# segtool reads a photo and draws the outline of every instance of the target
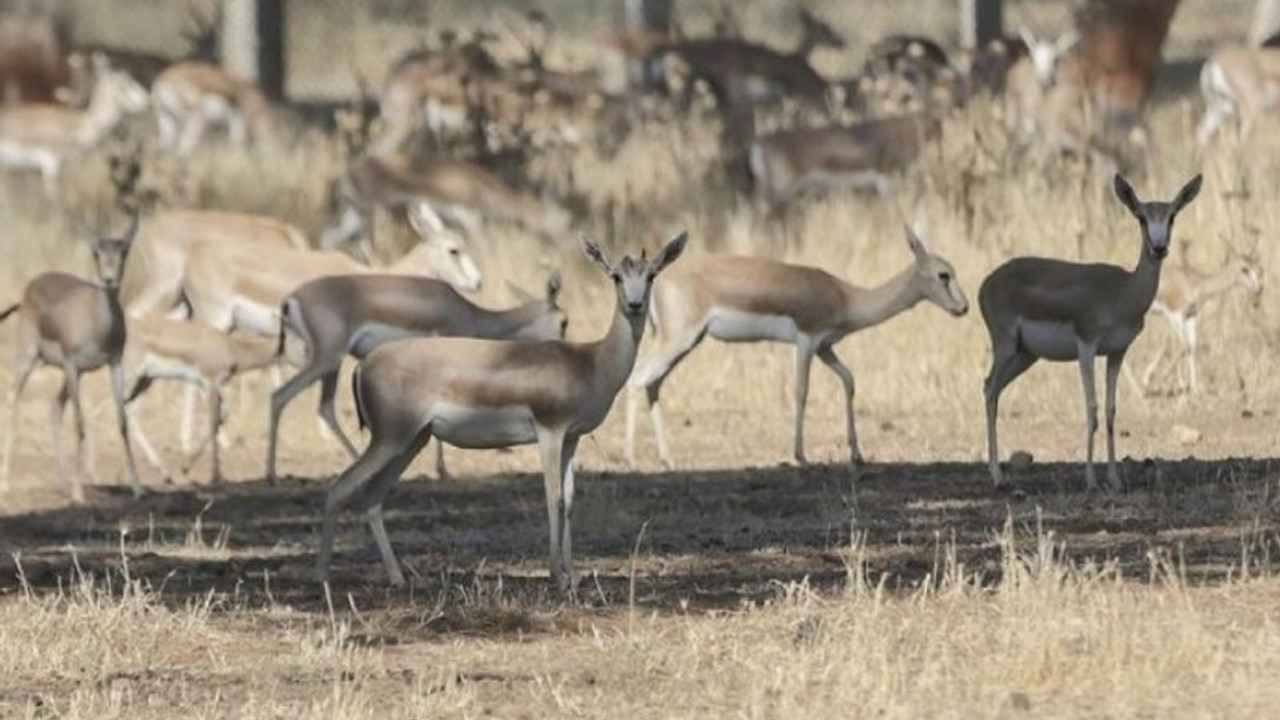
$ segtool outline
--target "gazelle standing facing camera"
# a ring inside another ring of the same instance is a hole
[[[7,486],[22,393],[33,370],[41,363],[61,368],[65,381],[52,407],[53,442],[60,475],[67,484],[74,503],[84,499],[80,476],[85,439],[84,419],[79,396],[80,375],[109,365],[112,391],[134,495],[142,495],[131,446],[124,400],[124,374],[121,362],[127,331],[119,294],[128,251],[139,226],[139,216],[135,213],[123,238],[93,238],[92,247],[100,285],[62,272],[47,272],[33,279],[26,287],[21,302],[0,312],[0,321],[17,312],[19,321],[14,378],[10,399],[10,418],[0,479],[0,490]],[[73,406],[77,439],[77,467],[68,473],[61,442],[62,421],[67,403]]]
[[[581,239],[586,256],[612,279],[617,301],[610,329],[596,342],[488,340],[455,337],[403,339],[378,346],[358,367],[352,381],[359,418],[370,430],[370,441],[362,456],[335,481],[326,498],[318,567],[321,578],[327,579],[338,511],[354,500],[363,506],[392,584],[402,585],[405,581],[383,523],[383,500],[412,460],[432,437],[462,448],[498,448],[538,443],[542,461],[549,523],[551,576],[563,590],[572,586],[571,524],[574,494],[573,460],[580,437],[594,431],[605,419],[618,392],[631,374],[644,330],[653,282],[660,272],[682,254],[688,235],[682,234],[666,244],[652,260],[627,256],[615,264],[593,240]]]
[[[706,336],[729,342],[775,341],[796,345],[794,459],[805,463],[803,435],[811,363],[815,355],[841,380],[845,394],[848,443],[852,462],[861,461],[853,414],[854,376],[835,353],[833,346],[850,333],[884,322],[926,299],[957,317],[966,313],[969,306],[949,261],[932,253],[923,240],[908,226],[905,239],[915,258],[910,265],[876,288],[855,287],[819,269],[748,257],[709,255],[689,259],[656,282],[649,316],[655,327],[656,345],[633,378],[628,396],[625,455],[634,464],[636,395],[642,387],[648,396],[660,458],[665,465],[672,465],[659,403],[662,384],[670,373]]]
[[[1115,459],[1114,432],[1116,386],[1126,352],[1140,332],[1157,293],[1163,261],[1169,250],[1175,216],[1198,195],[1203,180],[1199,174],[1186,184],[1170,202],[1141,202],[1126,180],[1118,173],[1113,181],[1116,196],[1140,223],[1143,244],[1134,270],[1101,263],[1084,264],[1036,257],[1018,257],[1003,264],[987,277],[980,289],[979,304],[992,341],[992,367],[984,384],[990,473],[997,487],[1004,482],[998,461],[996,425],[999,396],[1005,387],[1040,359],[1079,362],[1085,398],[1087,427],[1086,485],[1089,492],[1097,488],[1093,464],[1094,436],[1098,425],[1094,366],[1097,355],[1106,356],[1106,430],[1109,482],[1114,490],[1122,486]]]

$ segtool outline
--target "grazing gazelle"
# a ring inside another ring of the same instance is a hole
[[[841,380],[845,396],[847,438],[852,462],[861,460],[853,417],[854,377],[836,354],[833,346],[850,333],[884,322],[926,299],[955,316],[965,315],[969,306],[950,263],[936,254],[907,226],[906,241],[914,257],[910,265],[876,288],[855,287],[819,269],[755,258],[717,255],[690,258],[656,283],[649,315],[655,329],[656,345],[634,375],[628,397],[625,455],[634,464],[635,417],[638,392],[643,388],[647,394],[660,458],[665,465],[672,465],[659,403],[662,384],[671,372],[706,336],[729,342],[775,341],[796,345],[794,458],[805,463],[803,432],[811,363],[815,355]]]
[[[572,587],[571,527],[574,493],[574,458],[579,439],[599,427],[632,370],[644,331],[652,284],[660,272],[682,254],[688,235],[682,234],[669,242],[652,260],[627,256],[615,264],[595,242],[582,238],[584,253],[613,280],[617,303],[610,330],[596,342],[488,340],[469,338],[415,338],[392,342],[375,349],[358,367],[353,382],[359,416],[372,435],[368,446],[360,458],[337,479],[327,495],[318,564],[320,577],[327,580],[338,511],[355,500],[364,508],[392,584],[401,585],[405,581],[383,524],[383,500],[412,460],[432,437],[462,448],[497,448],[537,443],[541,452],[549,524],[551,576],[563,590]]]
[[[1234,116],[1238,120],[1237,141],[1247,140],[1257,120],[1280,104],[1280,47],[1228,47],[1216,51],[1202,66],[1200,77],[1201,90],[1205,104],[1205,111],[1197,132],[1197,142],[1202,147],[1208,144],[1227,117]]]
[[[185,61],[173,64],[155,79],[152,88],[161,149],[174,150],[181,156],[188,156],[196,149],[210,124],[225,124],[231,144],[242,148],[249,139],[258,144],[275,138],[274,120],[268,100],[253,83],[232,76],[218,66],[204,61]]]
[[[1158,293],[1152,307],[1152,312],[1165,316],[1181,345],[1186,365],[1188,389],[1191,393],[1199,392],[1198,366],[1196,354],[1198,341],[1198,321],[1201,311],[1208,301],[1238,288],[1248,291],[1255,303],[1259,300],[1263,287],[1256,256],[1241,255],[1232,250],[1226,266],[1217,273],[1211,275],[1199,272],[1189,267],[1173,265],[1164,269]],[[1148,366],[1143,374],[1141,384],[1144,389],[1165,356],[1163,350]]]
[[[1114,434],[1116,386],[1126,352],[1140,332],[1157,293],[1163,261],[1170,246],[1175,216],[1199,193],[1203,179],[1198,174],[1182,188],[1171,202],[1141,202],[1125,178],[1117,173],[1113,185],[1118,198],[1138,221],[1142,232],[1142,248],[1134,271],[1102,263],[1085,264],[1034,257],[1019,257],[1002,264],[984,280],[979,293],[979,305],[991,339],[993,356],[991,370],[984,383],[990,473],[997,487],[1004,482],[998,460],[996,425],[999,396],[1005,387],[1039,360],[1079,362],[1085,397],[1087,429],[1086,481],[1089,492],[1097,487],[1093,464],[1094,438],[1098,423],[1094,369],[1096,356],[1106,356],[1106,433],[1108,457],[1108,480],[1116,491],[1122,486],[1115,459]]]
[[[557,303],[562,281],[557,271],[547,282],[545,299],[530,299],[521,305],[503,312],[482,308],[469,301],[449,284],[428,278],[387,275],[345,275],[320,278],[300,286],[285,299],[281,311],[281,346],[287,329],[305,345],[305,362],[297,374],[272,393],[266,477],[274,483],[278,432],[281,413],[296,396],[318,380],[321,384],[320,415],[353,458],[359,454],[337,422],[333,403],[342,359],[349,354],[361,360],[377,347],[390,340],[419,336],[461,336],[498,339],[546,340],[563,338],[568,319]],[[445,473],[442,453],[437,452],[437,469],[442,477]]]
[[[221,387],[238,373],[265,367],[278,361],[277,343],[273,339],[249,335],[240,336],[219,331],[200,323],[145,316],[128,319],[128,334],[124,349],[123,362],[129,389],[126,395],[126,404],[133,403],[156,380],[168,379],[182,381],[205,390],[210,398],[210,432],[204,441],[184,460],[181,470],[185,476],[207,443],[212,445],[211,482],[222,480],[218,438],[223,420]],[[148,439],[130,404],[131,429],[140,447],[150,463],[167,479],[173,477]]]
[[[33,279],[27,286],[20,303],[0,312],[0,321],[17,311],[19,319],[14,381],[10,398],[10,419],[0,480],[0,489],[7,487],[21,396],[32,371],[41,363],[57,366],[64,372],[64,384],[52,406],[53,442],[60,475],[67,484],[73,501],[82,502],[84,498],[80,480],[85,439],[84,418],[79,397],[80,375],[107,365],[110,369],[112,390],[134,495],[142,494],[130,443],[128,421],[124,407],[124,375],[121,361],[127,334],[124,314],[119,302],[120,282],[131,243],[140,221],[135,212],[128,230],[122,238],[94,238],[92,245],[99,285],[65,273],[47,272]],[[73,406],[77,439],[76,468],[71,473],[66,466],[61,440],[62,419],[68,402]]]
[[[112,69],[99,57],[95,56],[95,85],[88,106],[82,110],[55,103],[32,103],[16,105],[0,109],[0,166],[15,168],[33,168],[40,171],[47,196],[56,197],[58,190],[58,181],[62,167],[69,157],[92,150],[112,134],[127,114],[137,113],[146,109],[148,98],[145,89],[125,73]]]

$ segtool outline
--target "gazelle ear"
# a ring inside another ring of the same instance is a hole
[[[1172,202],[1175,212],[1179,211],[1196,198],[1200,191],[1203,182],[1203,178],[1202,174],[1198,174],[1185,184]]]
[[[1116,173],[1114,177],[1114,191],[1117,197],[1122,203],[1135,217],[1139,216],[1140,201],[1129,183],[1120,173]]]
[[[1055,44],[1058,53],[1064,53],[1076,45],[1081,40],[1081,35],[1076,29],[1072,28],[1059,37]]]
[[[1032,32],[1024,25],[1019,27],[1019,35],[1028,48],[1034,47],[1038,41]]]
[[[920,237],[912,226],[908,224],[904,224],[904,234],[909,248],[916,257],[921,260],[927,259],[931,253],[930,247],[926,241]]]
[[[687,243],[688,237],[687,231],[685,231],[668,242],[655,256],[651,262],[650,266],[655,274],[661,271],[667,266],[676,260],[682,253]]]
[[[562,277],[560,271],[556,270],[551,275],[548,280],[546,290],[546,300],[553,305],[556,301],[562,289]]]
[[[410,207],[407,216],[411,226],[423,240],[428,240],[445,231],[445,226],[442,218],[430,204],[424,201],[419,201]]]
[[[608,274],[613,272],[613,265],[607,254],[599,244],[584,233],[579,238],[580,245],[586,257]]]

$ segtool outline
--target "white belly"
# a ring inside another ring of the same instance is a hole
[[[793,319],[788,316],[755,314],[713,307],[707,327],[708,334],[715,339],[728,342],[774,341],[791,343],[795,341],[798,334],[798,330]]]
[[[242,297],[236,299],[233,311],[233,318],[235,327],[258,334],[267,335],[276,335],[279,331],[281,321],[278,306],[270,307]]]
[[[0,165],[15,168],[31,168],[42,169],[57,164],[57,154],[50,148],[36,145],[27,145],[4,140],[0,140]]]
[[[181,361],[149,352],[145,354],[140,368],[136,370],[140,375],[145,375],[157,379],[166,379],[187,381],[200,380],[200,373],[190,365]]]
[[[444,403],[435,406],[431,420],[432,434],[447,443],[461,448],[500,448],[537,442],[533,414],[525,407],[480,408]]]

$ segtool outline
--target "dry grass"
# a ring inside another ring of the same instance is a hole
[[[811,468],[778,466],[790,453],[792,356],[787,347],[705,345],[676,372],[663,395],[682,473],[658,473],[647,427],[642,424],[639,472],[622,467],[619,412],[583,445],[576,545],[586,577],[577,600],[568,603],[548,590],[536,452],[450,454],[457,482],[406,482],[393,497],[388,526],[416,580],[410,592],[389,592],[357,518],[344,528],[331,595],[309,579],[319,492],[345,458],[314,433],[309,398],[285,418],[281,466],[305,479],[271,490],[260,483],[266,386],[256,382],[232,396],[234,445],[224,456],[230,476],[247,479],[223,488],[175,487],[138,503],[100,485],[85,509],[68,509],[50,459],[44,404],[56,387],[53,373],[39,374],[24,403],[13,492],[4,497],[0,547],[18,555],[0,568],[0,717],[616,717],[1271,717],[1280,658],[1272,559],[1278,538],[1274,433],[1280,386],[1264,361],[1276,348],[1280,298],[1269,288],[1258,310],[1231,296],[1208,309],[1202,324],[1205,395],[1183,400],[1122,392],[1120,446],[1132,492],[1087,503],[1080,496],[1083,423],[1078,377],[1072,365],[1039,366],[1011,388],[1002,407],[1004,449],[1030,449],[1039,462],[1016,477],[1027,498],[991,493],[982,463],[981,384],[988,360],[987,339],[976,312],[959,321],[925,305],[840,346],[860,382],[857,404],[864,449],[878,465],[857,479],[845,467],[838,385],[819,367],[808,407]],[[715,170],[713,127],[644,126],[610,162],[588,150],[540,159],[535,172],[563,184],[567,165],[599,216],[611,199],[641,208],[619,216],[618,248],[655,244],[688,227],[693,250],[753,253],[814,264],[864,285],[886,278],[910,259],[899,226],[918,221],[974,299],[981,277],[1012,253],[1134,262],[1138,231],[1109,193],[1109,169],[1093,162],[1005,161],[999,136],[973,143],[974,115],[950,124],[944,149],[903,181],[891,199],[832,196],[774,224],[724,190]],[[266,159],[212,150],[182,173],[162,163],[148,168],[148,179],[187,203],[271,213],[316,233],[325,222],[324,184],[340,163],[331,142],[308,133],[291,149]],[[1216,152],[1203,162],[1207,189],[1179,221],[1173,261],[1214,270],[1225,258],[1224,238],[1259,251],[1268,279],[1278,259],[1268,231],[1280,221],[1280,145],[1262,132],[1248,153]],[[52,266],[84,273],[88,256],[73,238],[74,215],[107,207],[103,169],[92,159],[68,176],[69,217],[15,179],[0,194],[3,302],[15,297],[23,281]],[[513,230],[497,228],[481,250],[489,305],[510,302],[503,280],[534,288],[552,266],[565,268],[572,339],[597,337],[608,321],[607,288],[569,245],[545,247]],[[1136,185],[1143,197],[1168,195],[1200,165],[1188,149],[1195,108],[1173,99],[1153,111],[1156,168]],[[176,392],[164,391],[145,414],[163,452],[176,445]],[[106,414],[93,426],[108,481],[121,463]],[[1155,319],[1129,360],[1142,366],[1170,333]],[[1187,0],[1174,32],[1180,47],[1200,47],[1186,23],[1211,11]],[[776,7],[755,2],[744,15],[763,27]],[[87,382],[92,406],[107,397],[102,377]],[[1027,3],[1024,11],[1056,12],[1060,6]]]

